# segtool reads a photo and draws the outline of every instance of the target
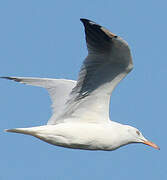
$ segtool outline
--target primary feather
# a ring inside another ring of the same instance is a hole
[[[88,55],[84,61],[80,71],[76,86],[71,91],[70,98],[66,104],[64,111],[60,117],[60,119],[64,119],[68,117],[77,117],[81,119],[85,119],[90,122],[94,122],[109,121],[109,110],[110,96],[113,90],[118,83],[132,70],[133,66],[130,50],[127,43],[119,37],[111,33],[103,27],[91,21],[85,19],[81,19],[84,25],[85,29],[86,39],[88,51]]]

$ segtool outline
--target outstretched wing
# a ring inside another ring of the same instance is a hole
[[[93,22],[86,19],[81,19],[82,23],[84,24],[88,51],[88,55],[84,61],[80,71],[77,83],[70,94],[70,98],[67,103],[64,111],[59,118],[57,122],[62,121],[63,119],[72,120],[76,119],[76,120],[92,122],[103,122],[109,120],[109,110],[110,96],[113,90],[118,83],[131,71],[133,67],[132,60],[129,47],[127,43],[121,38],[110,32],[103,27]]]
[[[52,102],[52,106],[53,114],[47,124],[55,124],[56,122],[57,117],[61,114],[64,108],[66,102],[68,98],[71,91],[76,84],[76,81],[63,79],[59,79],[41,78],[21,77],[1,77],[3,78],[11,80],[25,84],[46,88],[51,98]]]
[[[113,90],[120,81],[132,70],[133,66],[130,50],[127,43],[124,40],[110,32],[103,27],[93,22],[86,19],[81,19],[84,25],[85,29],[86,39],[88,51],[88,55],[84,61],[79,74],[78,81],[59,79],[35,78],[13,77],[2,77],[4,78],[31,85],[43,87],[47,89],[50,95],[52,100],[53,114],[47,124],[54,124],[66,121],[74,121],[75,119],[78,121],[96,122],[100,122],[109,121],[109,108],[110,96]]]

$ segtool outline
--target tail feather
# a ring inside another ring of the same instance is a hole
[[[23,134],[36,135],[33,133],[35,132],[30,129],[32,128],[17,128],[13,129],[6,129],[5,132],[19,133]]]

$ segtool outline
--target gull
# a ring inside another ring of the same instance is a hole
[[[84,26],[87,46],[88,51],[88,55],[85,59],[81,68],[77,81],[64,79],[37,78],[21,77],[1,77],[6,79],[11,80],[25,84],[46,88],[51,98],[53,113],[47,124],[40,126],[25,128],[8,129],[5,131],[9,132],[20,133],[33,136],[53,145],[76,149],[93,150],[102,150],[109,151],[114,150],[122,146],[133,143],[142,143],[150,146],[156,149],[160,148],[152,142],[147,140],[137,128],[127,125],[118,123],[109,119],[109,111],[110,97],[114,89],[117,85],[133,68],[133,64],[130,49],[126,41],[120,37],[110,32],[110,31],[96,23],[87,19],[80,19]]]

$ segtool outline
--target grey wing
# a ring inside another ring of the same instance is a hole
[[[86,19],[81,19],[82,23],[84,24],[88,51],[88,55],[84,61],[80,71],[77,83],[70,94],[70,98],[66,104],[66,107],[60,119],[69,119],[70,117],[74,117],[70,119],[80,119],[80,121],[97,122],[103,122],[109,120],[109,110],[110,96],[113,90],[118,83],[131,71],[133,67],[131,55],[130,50],[127,43],[121,38],[110,32],[103,27],[93,22]]]
[[[25,84],[42,87],[46,89],[47,89],[52,101],[52,106],[53,114],[51,118],[49,120],[47,124],[56,124],[56,120],[58,116],[62,113],[63,109],[71,91],[76,84],[76,81],[64,79],[59,79],[41,78],[23,77],[1,77],[3,78],[11,80]]]

